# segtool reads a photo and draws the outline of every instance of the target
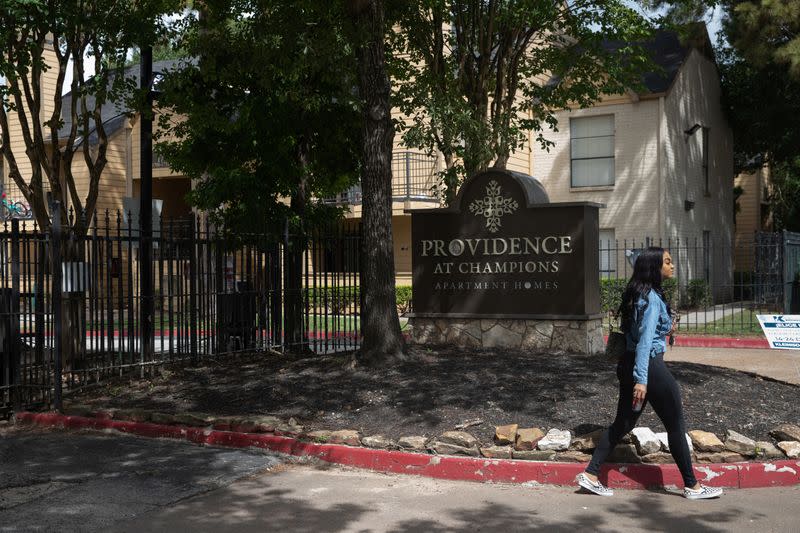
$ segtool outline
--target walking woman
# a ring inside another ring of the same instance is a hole
[[[627,346],[626,354],[616,366],[620,389],[616,418],[611,426],[603,434],[588,466],[576,479],[580,487],[599,495],[611,496],[614,492],[602,485],[598,479],[601,465],[624,435],[634,428],[645,405],[650,404],[666,428],[670,451],[681,473],[684,484],[684,496],[689,499],[703,499],[719,497],[723,489],[701,486],[694,476],[689,448],[685,436],[685,426],[679,386],[665,364],[663,358],[666,347],[666,336],[672,332],[670,309],[662,291],[662,280],[674,277],[674,267],[670,253],[661,248],[651,247],[643,251],[636,260],[633,275],[624,291],[620,310]]]

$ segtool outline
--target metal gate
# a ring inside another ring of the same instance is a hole
[[[306,231],[303,235],[250,235],[235,245],[207,223],[192,218],[164,221],[154,229],[151,272],[154,283],[152,328],[141,328],[141,307],[145,301],[141,288],[140,235],[128,216],[106,214],[96,217],[86,234],[41,230],[33,223],[5,220],[0,231],[0,412],[60,403],[60,393],[125,373],[145,374],[164,364],[196,362],[203,357],[243,352],[298,351],[309,353],[331,353],[357,349],[360,344],[360,276],[361,250],[360,227],[341,223]],[[150,331],[150,343],[143,343],[142,331]]]

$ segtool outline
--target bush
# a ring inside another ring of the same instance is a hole
[[[412,300],[412,286],[396,286],[396,303],[399,314],[404,314],[410,311],[410,308]]]
[[[340,287],[311,288],[307,289],[307,296],[310,308],[320,310],[326,310],[332,314],[341,314],[347,311],[349,307],[356,303],[359,296],[358,286],[342,286]]]
[[[621,303],[622,295],[628,282],[628,279],[600,279],[601,305],[601,310],[605,315],[610,311],[616,312]]]
[[[666,299],[670,306],[673,310],[677,309],[680,302],[679,297],[680,293],[678,289],[678,283],[676,278],[672,278],[663,281],[662,286],[663,291]]]
[[[707,281],[703,279],[694,279],[689,281],[686,291],[686,301],[689,308],[701,308],[709,306],[712,302],[711,290]]]

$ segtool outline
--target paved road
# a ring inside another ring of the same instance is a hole
[[[337,467],[300,464],[263,453],[197,447],[186,443],[143,439],[113,434],[53,433],[40,430],[0,433],[0,531],[161,531],[222,532],[226,531],[359,532],[530,531],[545,528],[550,531],[747,531],[800,531],[800,515],[797,511],[800,487],[729,491],[722,500],[693,502],[662,491],[617,491],[613,499],[581,494],[570,488],[452,482],[409,476],[385,475]]]
[[[277,456],[253,451],[198,447],[184,442],[146,439],[122,435],[52,432],[41,430],[9,431],[0,431],[0,531],[107,531],[116,529],[116,522],[157,511],[185,499],[226,486],[238,479],[263,472],[284,462]]]

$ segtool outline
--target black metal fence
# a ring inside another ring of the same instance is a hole
[[[732,243],[715,241],[707,234],[697,238],[610,240],[600,240],[601,299],[604,313],[616,310],[626,283],[632,273],[634,260],[640,250],[648,246],[658,246],[669,250],[676,266],[675,278],[665,283],[665,291],[673,308],[680,316],[679,332],[733,336],[740,335],[757,335],[762,332],[756,315],[799,312],[800,300],[798,273],[800,266],[800,234],[759,232],[753,235],[752,240],[736,247]]]
[[[141,292],[139,250],[142,243],[136,224],[130,225],[130,217],[104,215],[94,221],[84,236],[66,230],[59,238],[57,228],[42,232],[34,223],[11,220],[0,228],[0,411],[54,402],[61,388],[72,389],[133,370],[142,375],[162,364],[246,351],[295,351],[311,353],[329,353],[356,349],[360,342],[360,228],[355,225],[338,225],[297,235],[249,235],[235,247],[209,224],[190,219],[164,221],[154,228],[152,274],[154,282],[151,354],[142,341],[141,307],[145,301]]]

